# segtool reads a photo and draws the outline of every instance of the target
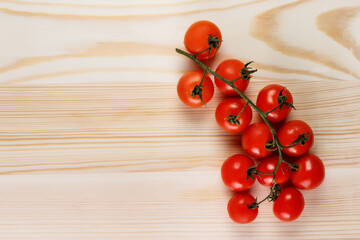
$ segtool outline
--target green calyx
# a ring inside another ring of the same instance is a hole
[[[288,99],[286,95],[283,95],[283,92],[285,88],[283,88],[280,92],[278,97],[277,98],[279,105],[278,104],[279,109],[278,111],[279,113],[283,105],[286,105],[291,107],[296,110],[294,106],[286,101],[288,100]]]
[[[280,92],[278,97],[277,98],[278,103],[279,103],[276,107],[271,110],[267,112],[264,113],[267,115],[272,112],[279,108],[278,112],[280,112],[280,111],[284,104],[285,105],[289,106],[295,110],[297,109],[293,106],[293,105],[286,101],[288,100],[288,99],[286,95],[283,95],[283,92],[285,88],[283,88]]]
[[[191,94],[189,92],[188,94],[193,97],[199,96],[200,99],[205,106],[205,103],[202,97],[202,90],[203,92],[202,86],[198,85],[196,85],[192,91]]]
[[[240,115],[241,115],[248,105],[248,104],[247,102],[237,116],[232,114],[230,114],[224,119],[228,122],[234,125],[237,124],[235,125],[240,125],[240,121],[239,119]]]
[[[219,39],[215,36],[213,36],[209,35],[208,38],[208,44],[210,49],[209,53],[211,51],[211,47],[212,48],[218,49],[219,48],[222,41],[222,40]]]
[[[265,145],[265,148],[269,151],[273,151],[277,150],[277,147],[274,141],[272,140],[268,141]]]
[[[302,146],[304,146],[306,142],[310,139],[310,134],[308,131],[307,133],[301,134],[299,134],[297,139],[288,145],[284,146],[281,147],[283,148],[290,148],[300,144]]]
[[[257,165],[251,166],[249,167],[247,171],[247,175],[246,179],[247,181],[249,177],[250,178],[253,180],[255,180],[255,179],[253,175],[257,175],[260,176],[256,169],[258,164]]]
[[[192,90],[191,95],[189,92],[188,94],[193,97],[199,96],[200,99],[205,106],[205,103],[202,97],[203,86],[202,85],[204,79],[207,71],[205,70],[204,70],[201,80],[199,84],[200,85],[195,85],[194,89]]]
[[[299,135],[297,140],[299,143],[299,145],[300,143],[303,147],[307,141],[308,141],[310,137],[310,133],[308,131],[307,133],[301,134]]]
[[[210,56],[212,48],[217,49],[220,47],[220,43],[223,41],[219,39],[215,36],[213,36],[209,35],[208,38],[208,47],[205,49],[201,51],[194,54],[192,55],[195,57],[200,54],[204,53],[204,52],[208,51],[208,57]]]
[[[240,125],[240,122],[236,115],[233,115],[232,114],[228,115],[225,119],[228,122],[234,125],[237,124],[235,125]]]
[[[241,79],[242,78],[246,80],[249,80],[252,76],[251,74],[257,71],[257,69],[252,69],[252,68],[248,66],[254,61],[249,61],[251,62],[246,63],[242,69],[240,71],[241,75]]]

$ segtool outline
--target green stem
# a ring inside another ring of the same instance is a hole
[[[264,175],[273,175],[273,172],[267,173],[256,170],[256,172]]]
[[[248,105],[248,103],[246,103],[240,112],[236,117],[237,120]]]
[[[206,70],[205,69],[200,83],[199,86],[202,87],[202,84],[206,74]]]
[[[267,115],[272,112],[276,110],[276,109],[280,107],[280,105],[277,106],[271,110],[267,112],[266,111],[266,115]]]
[[[193,54],[193,56],[196,56],[202,53],[210,50],[212,48],[210,47],[207,48],[197,53]]]
[[[240,125],[240,123],[239,118],[245,109],[248,105],[248,104],[247,102],[239,113],[238,115],[229,114],[229,115],[225,117],[225,121],[226,119],[229,123],[233,124]]]
[[[266,197],[256,204],[259,205],[263,202],[268,199],[272,196],[272,192],[271,191]],[[272,191],[272,187],[271,190]]]

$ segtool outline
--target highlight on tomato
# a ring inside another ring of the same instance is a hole
[[[191,71],[184,74],[180,79],[177,86],[177,93],[181,101],[185,104],[192,107],[200,107],[209,102],[212,98],[214,94],[214,85],[210,77],[202,71],[194,70],[196,71]]]
[[[188,51],[192,54],[196,55],[199,60],[203,60],[208,59],[213,57],[219,49],[221,45],[222,40],[222,36],[220,31],[218,27],[213,23],[209,21],[205,20],[201,20],[194,23],[190,26],[185,34],[184,41],[185,46]]]
[[[252,119],[252,112],[251,107],[246,104],[246,101],[240,98],[229,98],[222,101],[217,107],[215,113],[215,117],[218,124],[222,129],[228,132],[233,133],[239,133],[246,129],[250,123]]]

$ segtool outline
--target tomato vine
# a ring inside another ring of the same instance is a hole
[[[248,176],[252,178],[252,174],[262,174],[273,175],[273,184],[270,188],[270,192],[265,198],[260,201],[256,200],[251,204],[247,204],[248,208],[253,209],[258,208],[260,204],[266,200],[275,201],[277,197],[281,190],[279,185],[276,181],[276,173],[282,163],[287,164],[291,170],[295,171],[300,167],[296,164],[292,164],[283,159],[282,150],[286,148],[292,147],[299,144],[303,144],[308,138],[308,134],[301,135],[300,137],[293,142],[287,146],[283,146],[280,142],[277,135],[275,129],[271,125],[268,119],[268,114],[276,109],[281,108],[284,104],[289,106],[295,109],[294,106],[286,102],[286,97],[282,95],[283,89],[280,93],[279,98],[279,105],[275,108],[270,111],[266,112],[263,111],[259,108],[241,91],[235,86],[234,82],[239,79],[243,78],[247,80],[251,79],[251,74],[257,71],[256,69],[251,69],[249,66],[250,62],[246,64],[243,71],[241,71],[241,77],[237,79],[233,80],[229,80],[223,77],[211,69],[206,65],[196,58],[196,54],[191,54],[180,49],[176,48],[176,52],[187,57],[200,66],[203,70],[204,74],[209,73],[215,77],[219,79],[228,85],[238,93],[246,102],[246,106],[248,105],[256,110],[270,130],[273,140],[267,146],[268,151],[273,151],[277,150],[279,155],[278,157],[278,161],[275,168],[271,173],[265,173],[256,171],[256,166],[249,168]],[[228,119],[235,123],[239,115]],[[200,89],[202,84],[198,85]],[[199,96],[201,99],[201,90]]]

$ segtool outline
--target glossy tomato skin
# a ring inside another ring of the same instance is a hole
[[[178,83],[177,88],[177,92],[179,97],[183,103],[189,106],[194,107],[200,107],[204,105],[198,95],[195,97],[190,96],[189,94],[191,94],[195,86],[200,84],[203,75],[203,71],[199,71],[195,70],[197,71],[192,71],[188,72],[181,77]],[[202,84],[203,87],[202,96],[205,103],[207,103],[210,101],[214,94],[214,85],[212,81],[208,75],[205,75],[205,77]]]
[[[221,173],[222,179],[225,185],[229,188],[234,191],[244,191],[250,188],[254,184],[255,180],[250,178],[246,179],[247,177],[247,172],[248,168],[256,164],[250,158],[245,155],[241,154],[237,154],[230,157],[226,160],[224,162],[221,169]]]
[[[241,114],[238,119],[240,124],[239,125],[235,124],[233,124],[227,120],[228,115],[232,115],[237,116],[241,111],[246,104],[246,101],[240,98],[229,98],[224,100],[220,103],[216,109],[215,114],[216,120],[219,126],[226,131],[232,133],[239,133],[243,131],[250,123],[252,119],[252,111],[250,106],[247,106]]]
[[[293,221],[298,218],[301,214],[304,208],[305,203],[304,198],[300,191],[295,188],[291,187],[283,189],[282,188],[281,192],[276,200],[273,205],[273,211],[275,216],[280,220],[288,222]]]
[[[243,133],[242,138],[242,144],[243,148],[247,154],[255,158],[263,158],[268,156],[272,153],[266,149],[266,143],[273,140],[272,135],[268,127],[265,123],[261,122],[251,124]]]
[[[269,173],[273,172],[277,165],[279,158],[278,156],[272,156],[261,160],[257,167],[257,170],[264,173]],[[279,184],[284,183],[289,180],[291,173],[289,167],[286,163],[282,162],[280,166],[278,168],[276,172],[276,183]],[[261,172],[257,178],[258,182],[264,186],[268,187],[272,186],[274,182],[273,177],[273,175],[269,175],[261,174]]]
[[[271,84],[261,89],[258,95],[256,104],[258,108],[260,108],[262,111],[267,112],[273,109],[279,105],[278,98],[279,95],[282,89],[284,89],[282,93],[283,96],[284,94],[287,98],[287,102],[291,104],[293,104],[293,98],[291,94],[288,89],[283,87],[283,86],[275,84]],[[273,111],[267,115],[269,121],[272,122],[278,122],[283,120],[287,117],[290,112],[292,108],[291,107],[287,105],[283,105],[280,111],[277,109]]]
[[[255,198],[250,194],[246,192],[237,192],[239,193],[235,193],[229,201],[227,207],[228,213],[230,217],[234,222],[242,224],[250,223],[251,222],[257,217],[258,213],[258,208],[254,209],[250,209],[246,206],[252,204],[255,200]]]
[[[224,61],[217,67],[216,72],[217,73],[221,76],[228,80],[233,80],[238,78],[241,77],[241,71],[243,67],[244,69],[244,63],[236,59],[229,59]],[[219,90],[228,96],[239,96],[239,94],[231,87],[216,77],[215,78],[215,83]],[[242,78],[234,82],[234,85],[242,92],[244,92],[248,86],[251,79],[247,80]]]
[[[188,29],[186,33],[184,38],[184,42],[185,46],[190,53],[193,54],[199,53],[209,47],[209,36],[213,37],[217,37],[219,40],[222,40],[222,36],[220,31],[218,27],[213,23],[209,21],[204,20],[198,21],[192,24]],[[209,56],[209,51],[206,51],[196,56],[199,60],[203,60],[208,59],[213,57],[219,49],[221,45],[221,41],[220,41],[218,49],[212,47]]]
[[[282,146],[290,145],[293,142],[298,138],[300,134],[304,134],[309,133],[309,137],[308,141],[306,141],[304,145],[299,144],[293,147],[289,148],[285,148],[284,147],[283,152],[290,156],[291,156],[295,157],[300,156],[308,152],[311,148],[313,144],[314,139],[313,132],[310,126],[305,123],[305,122],[298,120],[291,120],[293,121],[286,122],[279,130],[278,134],[278,138]]]
[[[317,187],[323,182],[325,175],[325,169],[322,160],[315,155],[313,154],[308,154],[301,156],[295,163],[299,165],[299,170],[295,172],[292,172],[291,176],[291,180],[292,182],[297,188],[307,190],[313,189]]]

